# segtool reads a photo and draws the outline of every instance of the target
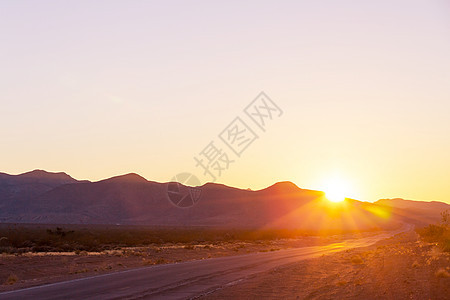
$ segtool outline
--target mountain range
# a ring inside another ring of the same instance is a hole
[[[79,181],[64,173],[53,173],[40,170],[17,175],[0,173],[0,223],[78,224],[101,224],[179,226],[214,226],[238,228],[295,228],[309,230],[364,230],[397,226],[404,222],[423,225],[438,221],[442,211],[450,209],[450,205],[436,201],[429,202],[398,199],[383,199],[373,203],[349,199],[339,203],[332,203],[325,199],[323,192],[299,188],[291,182],[280,182],[261,190],[254,191],[235,188],[220,184],[208,183],[202,186],[193,188],[174,183],[161,183],[150,181],[134,173],[95,182]],[[174,203],[174,196],[195,197],[195,205],[178,207]]]

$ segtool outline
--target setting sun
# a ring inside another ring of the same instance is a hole
[[[327,180],[323,185],[323,190],[327,199],[332,202],[340,202],[344,200],[345,200],[345,198],[349,196],[350,188],[349,183],[341,178],[334,178]]]

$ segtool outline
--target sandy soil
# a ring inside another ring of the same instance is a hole
[[[380,242],[373,246],[351,250],[287,265],[243,280],[223,288],[201,298],[203,299],[351,299],[450,299],[450,255],[439,251],[435,245],[421,242],[413,231]]]
[[[0,254],[0,292],[78,278],[156,264],[171,263],[232,255],[236,255],[254,252],[274,251],[289,248],[331,244],[344,239],[362,236],[349,234],[344,236],[320,237],[307,237],[299,239],[285,239],[266,241],[238,242],[231,243],[219,242],[211,244],[205,243],[151,245],[147,247],[126,248],[98,253],[83,253],[76,254],[72,252],[62,253],[27,253],[20,255]],[[365,236],[377,234],[377,232],[363,234]]]

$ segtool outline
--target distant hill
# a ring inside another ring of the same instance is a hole
[[[443,210],[448,209],[449,205],[443,202],[435,201],[419,201],[407,200],[399,198],[396,198],[392,199],[381,199],[374,203],[381,205],[385,205],[398,208],[421,209],[428,209],[432,210],[437,209]]]
[[[35,170],[30,172],[29,172],[18,175],[11,175],[3,173],[0,173],[0,184],[5,185],[14,185],[37,184],[44,185],[50,187],[55,187],[64,184],[77,182],[78,181],[65,173],[61,172],[57,173],[48,172],[43,170]]]
[[[302,189],[290,182],[281,182],[264,189],[256,191],[239,189],[219,184],[209,183],[195,189],[201,197],[194,206],[187,208],[176,207],[168,198],[169,183],[160,183],[149,181],[136,174],[123,175],[96,182],[78,181],[64,173],[52,173],[38,170],[19,175],[11,175],[0,173],[0,222],[18,223],[89,224],[125,224],[173,226],[215,226],[239,228],[298,228],[308,230],[357,230],[397,226],[400,222],[421,223],[438,220],[440,211],[450,208],[448,204],[440,202],[425,202],[394,199],[390,200],[381,200],[376,203],[371,203],[348,199],[342,203],[333,204],[324,199],[324,192]],[[189,191],[187,186],[179,185],[185,191]]]
[[[27,206],[37,197],[59,186],[79,182],[65,173],[52,173],[41,170],[35,170],[33,171],[18,175],[11,175],[3,173],[0,173],[0,215],[6,215],[8,214],[13,216],[18,210],[19,212],[21,206]]]
[[[386,207],[390,208],[392,212],[396,214],[397,218],[401,219],[406,222],[413,223],[419,225],[424,225],[438,221],[440,218],[440,213],[445,210],[450,209],[450,205],[442,202],[436,201],[419,201],[407,200],[399,198],[393,199],[384,199],[378,200],[375,204],[381,207]]]

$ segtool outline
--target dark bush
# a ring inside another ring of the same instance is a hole
[[[446,252],[450,252],[450,228],[445,225],[437,225],[431,224],[426,227],[415,230],[421,237],[425,242],[438,243],[439,247]]]
[[[24,225],[0,224],[0,252],[15,253],[17,248],[26,248],[36,252],[59,251],[71,252],[76,250],[81,251],[97,252],[132,246],[144,246],[152,244],[177,243],[186,244],[213,243],[218,241],[225,242],[266,240],[282,238],[292,238],[317,234],[317,233],[298,230],[275,230],[243,229],[195,228],[170,228],[135,226],[82,225],[66,225],[62,226],[50,225]]]

